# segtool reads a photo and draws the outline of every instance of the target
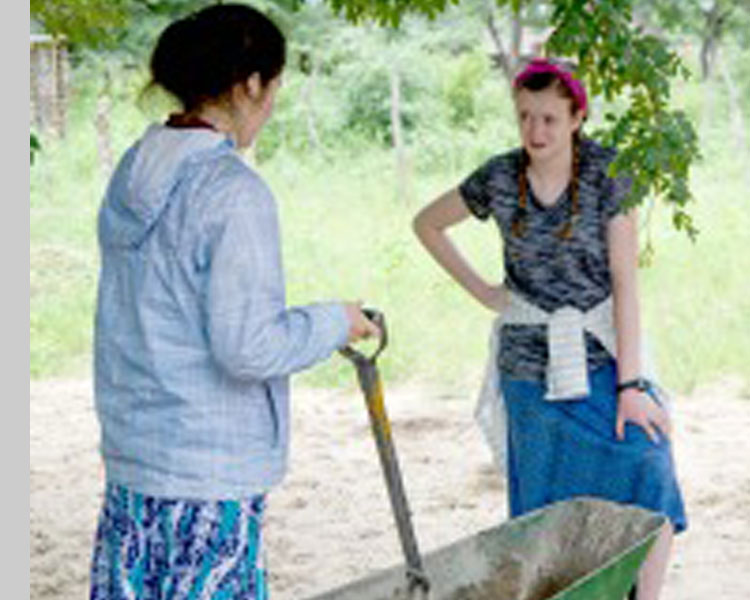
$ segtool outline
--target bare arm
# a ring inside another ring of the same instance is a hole
[[[474,298],[489,309],[500,312],[504,306],[505,288],[501,285],[491,285],[475,271],[459,251],[446,232],[447,229],[467,219],[471,214],[460,195],[458,189],[454,188],[440,196],[421,210],[414,219],[413,224],[414,231],[420,241],[432,256],[451,276],[460,285]]]
[[[633,209],[627,213],[615,216],[608,222],[608,232],[609,260],[612,279],[617,350],[618,382],[623,382],[642,375],[640,356],[641,338],[641,325],[637,275],[638,245],[638,230],[637,211]],[[624,439],[625,422],[630,421],[641,426],[654,441],[658,440],[654,426],[665,435],[669,435],[669,420],[666,411],[645,394],[635,389],[629,389],[621,392],[618,398],[618,414],[616,426],[616,433],[619,439]]]
[[[617,339],[618,378],[620,382],[641,376],[641,369],[639,352],[640,344],[640,309],[638,295],[637,266],[638,247],[636,210],[633,210],[626,214],[613,217],[608,224],[608,232],[609,260],[612,279],[614,306],[614,316]]]

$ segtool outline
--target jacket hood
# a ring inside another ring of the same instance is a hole
[[[190,163],[213,154],[230,151],[232,143],[224,134],[206,129],[180,129],[157,125],[151,125],[139,141],[130,148],[120,162],[110,182],[99,216],[99,236],[101,245],[134,248],[143,242],[170,202],[175,188],[187,176]]]

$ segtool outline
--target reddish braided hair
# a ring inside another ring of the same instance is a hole
[[[518,181],[519,195],[519,204],[513,219],[511,227],[512,233],[515,237],[521,237],[525,234],[526,226],[526,219],[528,199],[528,186],[526,174],[527,167],[531,161],[527,152],[524,147],[521,151],[521,163],[519,169]]]
[[[559,238],[565,240],[571,239],[574,227],[580,216],[579,182],[580,174],[581,134],[577,129],[572,136],[571,195],[570,212],[569,219],[562,227],[558,233]],[[569,86],[562,81],[557,73],[551,72],[533,73],[524,78],[516,79],[516,89],[524,88],[533,91],[545,89],[552,85],[556,85],[561,95],[570,99],[572,113],[581,108],[579,101]],[[519,204],[511,225],[512,234],[516,237],[522,237],[526,231],[526,220],[528,209],[528,193],[527,170],[530,163],[530,158],[526,150],[522,147],[518,176]]]
[[[573,233],[573,228],[580,216],[579,186],[580,164],[580,148],[581,144],[579,132],[576,130],[573,135],[573,140],[571,178],[571,200],[569,220],[562,227],[558,234],[561,239],[567,240],[571,238]]]
[[[571,191],[570,217],[557,234],[560,239],[566,240],[572,238],[573,227],[578,220],[580,215],[579,185],[580,171],[581,138],[577,130],[573,135]],[[522,149],[518,179],[519,197],[519,204],[511,224],[512,234],[516,237],[522,237],[526,231],[526,221],[528,202],[528,183],[526,175],[526,171],[530,161],[528,154],[525,149]]]

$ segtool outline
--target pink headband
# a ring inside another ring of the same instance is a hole
[[[518,89],[524,81],[537,74],[548,73],[555,75],[561,82],[571,93],[577,106],[582,112],[586,113],[587,105],[587,97],[585,89],[580,81],[574,78],[571,73],[555,64],[544,58],[535,58],[515,77],[513,84]]]

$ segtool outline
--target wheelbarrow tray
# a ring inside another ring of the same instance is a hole
[[[664,517],[643,509],[590,498],[577,498],[550,505],[430,552],[424,556],[424,568],[431,584],[428,600],[624,600],[634,581],[638,570],[665,521]],[[405,565],[399,565],[377,572],[362,579],[314,597],[309,600],[410,600],[422,597],[408,592]]]

